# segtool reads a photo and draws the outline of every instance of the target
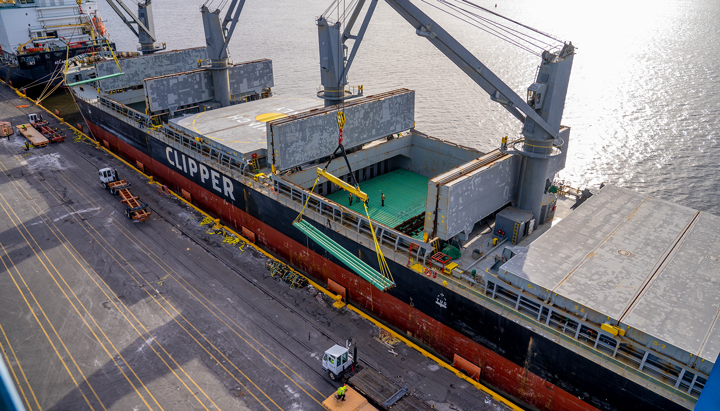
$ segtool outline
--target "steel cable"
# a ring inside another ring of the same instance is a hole
[[[562,46],[564,42],[551,35],[506,17],[466,0],[435,0],[445,8],[432,3],[428,0],[420,0],[424,3],[436,9],[468,24],[502,40],[534,55],[541,56],[543,51]],[[463,6],[464,5],[472,7],[496,17],[506,20],[524,29],[540,35],[541,38],[518,28],[514,28],[493,19],[481,15]]]
[[[457,15],[452,12],[439,7],[433,4],[426,0],[422,0],[423,2],[436,9],[451,16],[452,16],[494,36],[499,38],[509,43],[534,55],[541,56],[540,52],[533,50],[528,47],[523,45],[518,42],[508,38],[505,36],[497,34],[491,29],[486,28],[480,25],[467,20],[467,19]]]
[[[509,21],[520,26],[537,33],[556,41],[564,45],[564,41],[553,36],[549,34],[536,29],[506,17],[487,9],[473,3],[467,0],[462,0],[463,2],[488,13]]]
[[[479,15],[470,11],[453,4],[451,4],[446,0],[438,0],[442,3],[457,10],[472,19],[481,24],[480,20],[496,27],[500,30],[505,32],[509,35],[518,38],[519,41],[523,41],[542,50],[545,50],[556,46],[556,44],[550,43],[517,30],[511,28],[493,20]],[[533,42],[541,43],[538,45]]]

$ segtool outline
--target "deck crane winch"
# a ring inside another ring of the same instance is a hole
[[[156,40],[152,7],[151,0],[137,1],[138,12],[136,17],[127,5],[122,0],[108,0],[106,1],[139,40],[140,45],[137,50],[145,54],[151,54],[166,48],[165,42],[159,45],[155,44]],[[123,11],[113,2],[116,1],[127,14],[129,18],[124,15]],[[137,30],[133,25],[134,23],[137,27]]]
[[[539,220],[549,167],[550,158],[560,154],[557,143],[574,53],[573,43],[564,43],[558,52],[544,50],[535,82],[528,88],[527,100],[520,97],[488,68],[439,25],[408,0],[384,0],[415,28],[417,35],[425,38],[461,69],[495,101],[499,103],[523,124],[522,133],[524,138],[507,146],[503,143],[502,152],[524,156],[516,201],[518,208],[532,212],[537,226]],[[324,15],[341,4],[336,0],[317,21],[321,67],[321,80],[324,91],[317,95],[325,99],[325,105],[340,104],[347,98],[354,97],[344,90],[347,83],[347,75],[377,4],[379,0],[358,0],[343,31],[340,22],[331,25]],[[366,2],[370,3],[357,35],[352,35],[351,31]],[[349,55],[345,43],[349,39],[353,39],[354,43]],[[478,7],[468,1],[463,0],[462,5]]]

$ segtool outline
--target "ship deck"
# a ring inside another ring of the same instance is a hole
[[[528,285],[537,286],[538,293],[553,292],[555,304],[582,315],[591,310],[619,324],[630,333],[644,332],[653,347],[672,356],[679,350],[712,363],[720,352],[720,326],[717,321],[720,305],[720,217],[617,187],[607,186],[558,224],[499,268],[499,274],[514,284],[528,290]]]
[[[192,135],[199,135],[213,140],[237,152],[246,154],[260,151],[267,148],[266,122],[278,118],[319,107],[322,103],[318,100],[301,97],[272,96],[271,97],[194,114],[187,115],[170,120],[170,126],[178,127]]]
[[[409,219],[425,212],[428,182],[430,178],[402,169],[398,169],[391,172],[359,183],[360,189],[369,196],[368,212],[371,219],[389,227],[395,227]],[[326,197],[364,216],[365,211],[361,202],[355,199],[352,205],[348,206],[349,202],[348,193],[340,189]],[[381,194],[385,194],[385,206],[381,205]],[[422,232],[414,237],[422,239]]]

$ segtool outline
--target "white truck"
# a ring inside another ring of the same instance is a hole
[[[124,188],[128,188],[132,185],[124,179],[120,180],[118,176],[117,170],[110,168],[104,168],[99,170],[99,175],[101,184],[103,188],[109,189],[112,195],[117,194],[118,191]]]
[[[322,361],[322,366],[323,370],[327,371],[331,380],[336,381],[345,373],[352,368],[353,362],[353,355],[349,353],[349,349],[336,344],[325,352]]]

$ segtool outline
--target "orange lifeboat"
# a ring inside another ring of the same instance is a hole
[[[105,26],[101,19],[96,16],[92,18],[92,22],[100,36],[105,37],[107,31]]]

